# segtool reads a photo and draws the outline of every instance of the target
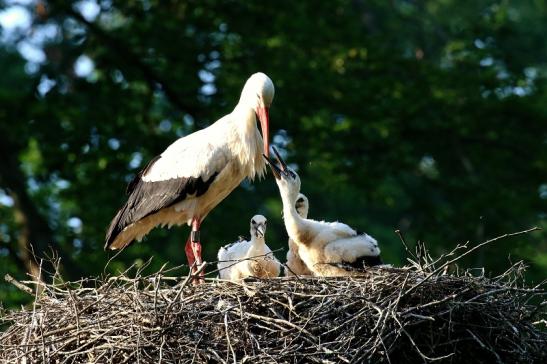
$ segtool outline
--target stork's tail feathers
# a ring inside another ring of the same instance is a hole
[[[139,220],[135,221],[128,209],[128,204],[126,203],[118,212],[113,219],[106,234],[104,250],[105,249],[115,250],[124,248],[132,243],[136,240],[139,241],[150,231],[156,226],[160,224],[167,224],[172,225],[172,222],[168,221],[164,215],[168,215],[166,209],[158,211],[154,214],[149,215]]]
[[[121,222],[126,206],[123,206],[117,213],[111,222],[106,234],[105,240],[105,244],[104,249],[116,250],[123,248],[129,244],[134,240],[134,237],[129,240],[127,236],[124,240],[122,235],[129,235],[123,233],[125,227],[121,226]]]
[[[174,207],[167,207],[134,222],[126,223],[125,205],[115,216],[111,223],[106,236],[105,250],[108,249],[114,250],[123,248],[129,245],[136,240],[139,241],[154,228],[159,225],[171,227],[173,225],[180,225],[186,222],[184,215],[174,209]]]

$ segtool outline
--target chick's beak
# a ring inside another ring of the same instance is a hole
[[[276,179],[280,179],[281,175],[288,176],[288,171],[287,173],[288,168],[286,164],[275,147],[276,146],[272,146],[272,148],[278,163],[280,167],[267,156],[264,153],[263,156],[268,164],[269,164],[270,168]]]
[[[280,155],[275,147],[276,146],[272,146],[272,148],[276,157],[277,160],[281,166],[281,169],[284,173],[287,169],[287,165],[286,164]]]
[[[265,236],[266,226],[263,224],[258,224],[256,228],[256,231],[257,237],[263,237]]]
[[[280,179],[281,177],[282,170],[267,156],[264,153],[263,156],[266,161],[270,167],[271,170],[273,174],[276,179]]]

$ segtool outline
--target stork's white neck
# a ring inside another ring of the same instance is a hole
[[[283,217],[285,224],[286,229],[289,236],[292,240],[298,243],[298,232],[301,232],[309,230],[308,228],[307,220],[301,217],[298,213],[295,207],[296,197],[289,194],[288,191],[282,191],[280,188],[280,194],[282,199],[283,207]]]
[[[251,237],[251,243],[249,248],[247,252],[247,258],[259,256],[265,254],[265,249],[266,245],[264,237],[260,238],[257,237],[253,235]]]
[[[244,170],[244,176],[253,181],[257,174],[261,179],[264,175],[266,170],[266,166],[262,156],[263,140],[261,135],[257,127],[257,123],[255,111],[247,105],[239,103],[231,114],[231,120],[232,126],[236,133],[235,137],[231,142],[231,149],[234,153],[234,157],[237,158]]]

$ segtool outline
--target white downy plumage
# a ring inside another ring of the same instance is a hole
[[[283,215],[286,229],[289,236],[298,247],[299,255],[309,269],[317,276],[346,276],[354,274],[351,268],[378,265],[382,264],[380,257],[380,250],[376,240],[364,233],[359,233],[347,225],[339,222],[326,222],[303,218],[297,212],[295,205],[301,185],[300,179],[296,172],[287,166],[274,148],[280,167],[277,167],[273,161],[267,159],[276,178],[283,204]]]
[[[302,260],[298,252],[298,246],[289,236],[288,243],[289,249],[287,253],[287,260],[284,268],[284,272],[287,277],[296,275],[300,276],[305,275],[313,275],[313,273],[306,265]],[[303,218],[307,218],[309,210],[309,201],[307,197],[300,192],[296,200],[295,207],[298,214]]]
[[[243,239],[223,247],[218,251],[218,262],[219,275],[221,279],[236,281],[250,276],[262,278],[270,278],[279,276],[280,270],[280,262],[276,259],[265,241],[265,236],[267,220],[263,215],[256,215],[251,218],[250,229],[251,240],[247,241]]]
[[[212,209],[246,178],[253,180],[256,175],[263,177],[265,170],[265,164],[261,153],[268,154],[269,144],[269,116],[268,111],[274,97],[274,86],[269,77],[262,73],[255,73],[247,81],[242,91],[239,102],[231,113],[223,117],[210,126],[179,139],[172,144],[159,156],[153,159],[135,178],[127,187],[128,200],[113,219],[107,233],[105,248],[114,249],[122,248],[135,240],[139,240],[156,226],[192,224],[194,230],[199,231],[199,225]],[[257,127],[257,115],[261,125],[262,136]]]

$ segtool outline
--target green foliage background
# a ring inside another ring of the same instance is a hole
[[[166,1],[154,0],[128,1],[0,1],[0,12],[16,7],[30,14],[31,25],[8,32],[0,27],[0,271],[24,280],[30,242],[37,256],[60,255],[65,279],[117,272],[154,256],[150,270],[165,264],[183,264],[187,227],[153,231],[144,242],[132,246],[105,266],[112,253],[102,251],[105,228],[124,199],[125,184],[149,160],[177,138],[208,125],[233,109],[246,78],[255,71],[265,71],[276,84],[276,97],[271,111],[273,142],[288,153],[288,160],[297,166],[311,205],[311,218],[344,221],[378,238],[386,261],[403,265],[405,256],[394,230],[401,229],[411,244],[423,239],[435,254],[449,250],[459,242],[476,241],[533,226],[546,227],[547,199],[547,41],[547,2],[536,0],[508,1],[405,0],[385,1],[343,0],[321,1]],[[277,189],[270,174],[265,180],[245,183],[212,212],[203,225],[205,260],[214,261],[218,247],[248,233],[249,217],[260,212],[269,218],[268,242],[274,248],[287,248]],[[492,245],[466,262],[493,272],[504,270],[511,261],[523,259],[531,265],[529,280],[545,279],[547,268],[546,235],[544,231]],[[29,299],[5,283],[0,283],[0,301],[7,307],[25,302]],[[39,56],[28,56],[28,46]],[[92,66],[82,73],[81,64]]]

